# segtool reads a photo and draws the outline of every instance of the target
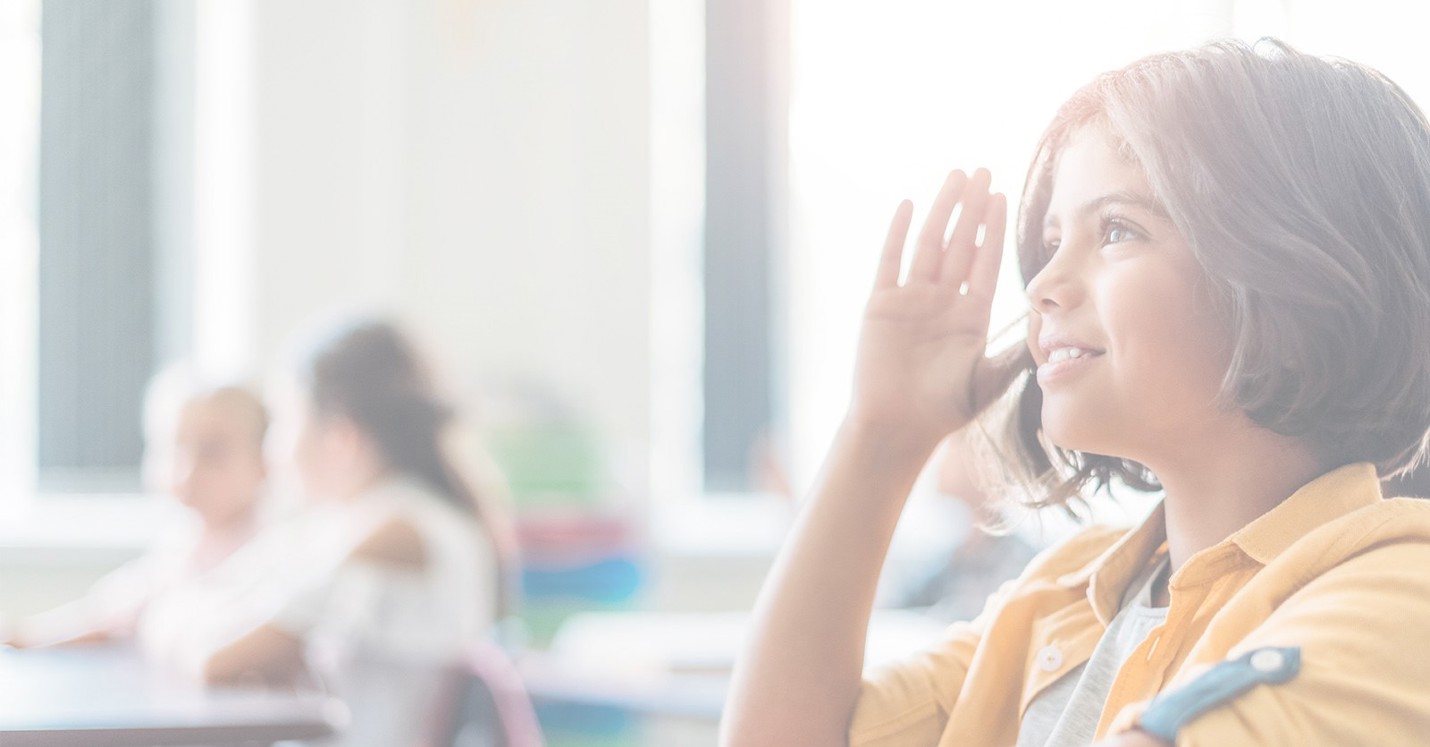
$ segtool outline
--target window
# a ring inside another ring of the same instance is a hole
[[[1185,10],[1175,3],[1115,2],[1094,14],[1050,0],[1014,7],[980,8],[908,0],[861,6],[793,0],[788,3],[680,1],[652,6],[654,181],[656,405],[655,484],[658,490],[748,493],[781,488],[797,495],[807,489],[846,403],[859,313],[887,220],[898,200],[907,196],[924,204],[949,167],[988,165],[1000,176],[996,187],[1016,196],[1028,153],[1057,103],[1089,76],[1151,50],[1187,45],[1227,31],[1229,20],[1219,8]],[[1006,323],[1020,316],[1015,277],[1009,270],[998,316]],[[1147,28],[1143,35],[1100,38],[1104,28]],[[1030,30],[1023,21],[1032,13],[1045,19]],[[1068,37],[1067,28],[1087,30],[1078,41]]]
[[[788,10],[781,1],[740,0],[705,3],[705,209],[703,255],[704,301],[703,434],[703,475],[707,492],[743,492],[759,486],[759,470],[775,456],[786,392],[780,381],[784,366],[783,292],[787,95],[782,86],[787,53],[783,19]]]
[[[193,5],[155,0],[97,4],[68,0],[8,3],[3,28],[7,43],[6,85],[19,103],[4,135],[7,187],[16,196],[3,219],[7,241],[6,272],[17,293],[7,295],[5,346],[6,441],[15,455],[4,471],[8,484],[32,485],[44,493],[111,493],[137,490],[142,449],[140,414],[145,383],[159,364],[189,354],[193,228]]]
[[[784,412],[782,293],[785,168],[785,94],[778,74],[786,57],[782,2],[673,0],[651,5],[652,93],[652,225],[654,434],[652,482],[658,492],[678,495],[747,493],[765,488],[759,477],[763,459],[776,450]]]
[[[0,5],[0,100],[6,101],[6,115],[0,117],[0,485],[21,494],[28,492],[33,476],[33,415],[35,274],[34,180],[39,118],[39,3],[21,0]]]

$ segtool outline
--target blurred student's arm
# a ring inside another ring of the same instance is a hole
[[[109,632],[82,626],[75,627],[70,620],[51,621],[51,614],[62,613],[62,610],[55,610],[26,622],[23,630],[10,633],[0,639],[0,645],[16,648],[36,648],[70,646],[96,645],[110,642],[115,639]]]
[[[214,684],[256,679],[266,682],[288,682],[304,670],[304,632],[317,624],[324,612],[322,603],[306,603],[301,601],[285,610],[279,619],[262,624],[202,656],[197,671],[204,682]],[[390,571],[420,571],[426,564],[425,551],[419,534],[411,524],[398,518],[382,525],[358,545],[333,574],[333,582],[355,568],[374,567]]]
[[[4,643],[19,648],[34,648],[101,644],[132,638],[140,614],[153,595],[155,586],[156,560],[152,555],[146,555],[106,574],[80,598],[22,621],[11,631]]]
[[[248,632],[211,653],[200,662],[198,675],[205,684],[222,684],[254,679],[267,683],[289,682],[304,669],[302,639],[272,624],[265,624]]]

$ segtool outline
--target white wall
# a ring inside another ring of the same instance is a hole
[[[643,0],[592,3],[569,0],[482,1],[470,0],[258,0],[254,10],[253,140],[254,348],[270,370],[294,324],[335,305],[378,304],[401,311],[442,348],[447,363],[465,384],[512,375],[536,375],[587,410],[641,488],[649,426],[649,131],[647,9]]]

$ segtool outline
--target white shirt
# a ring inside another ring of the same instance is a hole
[[[412,742],[424,727],[441,670],[488,631],[494,619],[497,593],[494,551],[470,515],[416,481],[399,479],[386,482],[352,501],[317,505],[262,535],[185,594],[171,594],[147,616],[140,639],[151,649],[183,657],[185,651],[206,651],[262,624],[273,625],[303,640],[310,670],[349,706],[353,721],[343,736],[325,744],[382,747]],[[424,563],[420,568],[402,568],[352,557],[355,550],[378,529],[394,521],[406,522],[422,540]]]

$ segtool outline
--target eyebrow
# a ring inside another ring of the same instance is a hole
[[[1126,190],[1106,194],[1087,201],[1078,207],[1073,213],[1078,216],[1084,216],[1101,211],[1105,207],[1112,204],[1126,205],[1147,211],[1164,220],[1170,219],[1166,209],[1158,202],[1140,193]],[[1044,228],[1054,227],[1055,217],[1049,211],[1044,218]]]

